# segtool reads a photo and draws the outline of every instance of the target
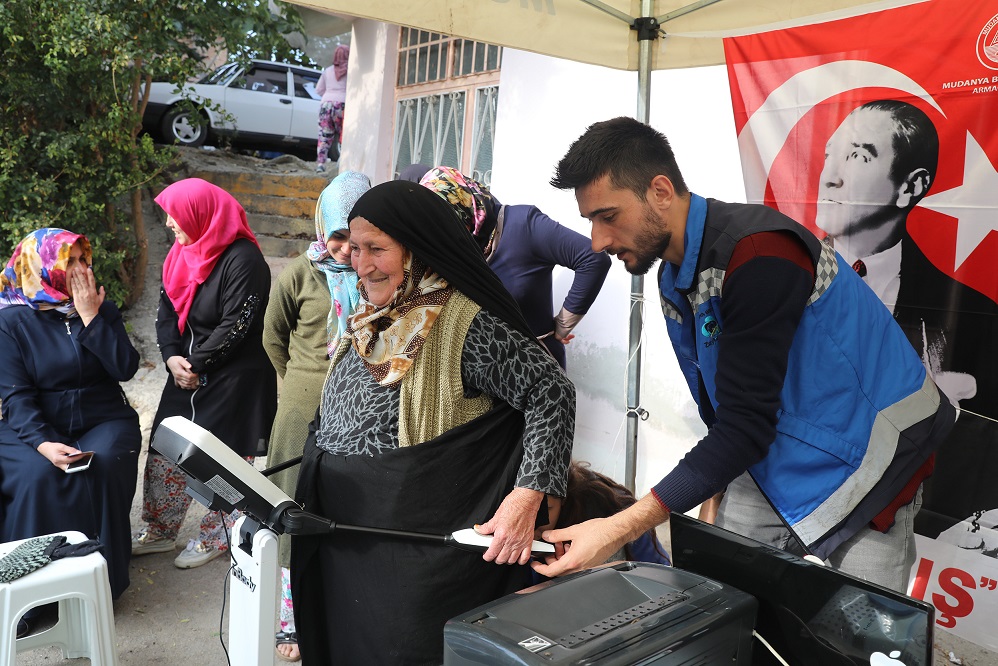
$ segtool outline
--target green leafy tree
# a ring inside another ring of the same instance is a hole
[[[302,28],[296,12],[286,4],[257,0],[4,0],[0,4],[0,55],[6,75],[0,81],[0,257],[9,258],[14,246],[29,232],[40,227],[62,227],[87,235],[95,248],[95,272],[113,300],[126,306],[140,297],[147,264],[147,238],[141,207],[142,189],[155,181],[176,155],[173,149],[155,146],[140,130],[150,82],[154,80],[182,82],[204,73],[203,54],[222,52],[240,60],[258,56],[301,63],[303,55],[291,49],[283,35]]]

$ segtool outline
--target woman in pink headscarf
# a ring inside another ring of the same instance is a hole
[[[276,407],[276,378],[262,344],[263,316],[269,299],[270,271],[240,204],[226,191],[201,179],[191,178],[169,185],[155,200],[167,214],[166,226],[175,234],[175,241],[166,258],[157,321],[157,341],[169,374],[153,424],[153,434],[163,418],[180,415],[202,426],[246,459],[265,454]],[[144,476],[143,520],[148,524],[132,541],[132,555],[173,551],[180,526],[190,503],[184,474],[165,458],[150,449]],[[235,518],[210,511],[201,522],[200,533],[174,561],[179,569],[203,565],[228,550],[227,532]]]
[[[317,172],[324,172],[327,157],[332,149],[333,161],[338,161],[339,152],[337,145],[341,139],[346,90],[346,79],[350,48],[341,44],[335,50],[332,65],[324,70],[316,86],[316,92],[322,96],[319,114],[319,136],[317,148]]]

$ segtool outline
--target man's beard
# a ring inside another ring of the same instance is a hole
[[[625,269],[633,275],[645,275],[655,263],[662,256],[672,240],[672,233],[663,229],[665,223],[647,204],[644,209],[643,223],[641,230],[635,237],[635,248],[626,250],[634,257],[630,263],[625,262]]]

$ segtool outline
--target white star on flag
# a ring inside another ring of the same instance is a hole
[[[974,137],[968,131],[965,152],[964,179],[961,185],[937,194],[926,196],[918,205],[955,218],[958,222],[953,271],[957,270],[991,231],[998,231],[998,172]]]

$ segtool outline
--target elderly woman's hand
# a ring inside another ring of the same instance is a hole
[[[522,488],[514,488],[505,498],[493,517],[485,524],[477,526],[476,530],[482,534],[494,534],[493,542],[483,556],[486,561],[494,561],[498,564],[525,564],[530,560],[532,543],[537,512],[544,497],[543,492]]]
[[[191,365],[187,359],[182,356],[176,355],[167,359],[166,363],[167,367],[174,379],[175,385],[179,388],[186,390],[194,390],[198,388],[200,384],[200,379],[198,374],[191,371]]]
[[[105,298],[105,291],[102,285],[98,290],[92,269],[83,264],[71,267],[68,271],[67,277],[72,293],[73,303],[84,325],[87,326],[93,320]]]

